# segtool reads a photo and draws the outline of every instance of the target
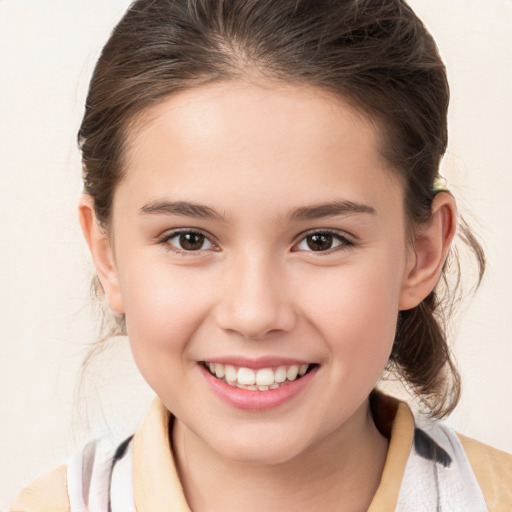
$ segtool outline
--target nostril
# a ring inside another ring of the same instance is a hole
[[[272,308],[264,307],[258,309],[254,308],[243,308],[240,304],[238,306],[219,312],[217,316],[217,325],[226,332],[241,335],[244,339],[257,341],[267,337],[292,330],[296,323],[295,314],[285,306],[276,306]]]

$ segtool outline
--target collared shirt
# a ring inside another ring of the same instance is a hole
[[[389,438],[389,447],[380,483],[368,512],[446,512],[450,511],[471,512],[512,512],[512,456],[459,435],[439,422],[416,422],[407,404],[381,394],[373,394],[371,402],[375,422],[382,434]],[[12,503],[11,512],[190,512],[176,468],[168,429],[173,418],[160,401],[156,399],[135,435],[114,448],[101,441],[89,442],[66,467],[62,467],[32,484]]]

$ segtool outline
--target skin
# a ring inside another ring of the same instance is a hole
[[[232,82],[205,86],[177,94],[143,114],[128,138],[125,177],[115,191],[110,238],[95,220],[92,199],[85,195],[80,202],[81,220],[110,308],[126,317],[131,348],[140,371],[176,419],[173,437],[179,472],[193,512],[242,510],[366,510],[377,488],[385,460],[387,441],[378,432],[369,413],[368,396],[384,369],[392,347],[398,312],[416,306],[436,285],[455,227],[455,204],[450,194],[437,194],[430,223],[417,228],[413,245],[407,237],[402,184],[380,155],[378,129],[342,100],[311,88],[270,83]],[[240,410],[219,399],[204,382],[198,362],[225,357],[293,357],[320,365],[315,375],[300,393],[281,406],[265,411]],[[289,215],[301,208],[342,201],[363,205],[365,209],[311,218]],[[204,205],[216,214],[208,218],[165,211],[146,213],[154,205],[178,201]],[[191,229],[206,236],[199,250],[183,251],[175,229]],[[311,251],[311,230],[336,233],[331,248]]]

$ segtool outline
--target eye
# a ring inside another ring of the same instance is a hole
[[[321,232],[313,232],[304,237],[296,246],[296,250],[312,252],[326,252],[333,249],[337,249],[339,247],[353,246],[352,242],[343,236],[341,234],[327,231],[323,231]]]
[[[203,234],[199,232],[188,230],[183,230],[169,234],[162,241],[162,243],[172,246],[170,247],[177,252],[195,252],[203,250],[209,250],[214,248],[213,243]]]

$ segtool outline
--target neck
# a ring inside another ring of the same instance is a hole
[[[387,452],[387,440],[377,431],[367,402],[354,415],[346,423],[298,456],[281,464],[265,465],[247,464],[223,458],[177,420],[172,433],[176,462],[186,497],[192,512],[230,512],[235,511],[302,512],[314,510],[349,512],[367,510],[379,484]]]

